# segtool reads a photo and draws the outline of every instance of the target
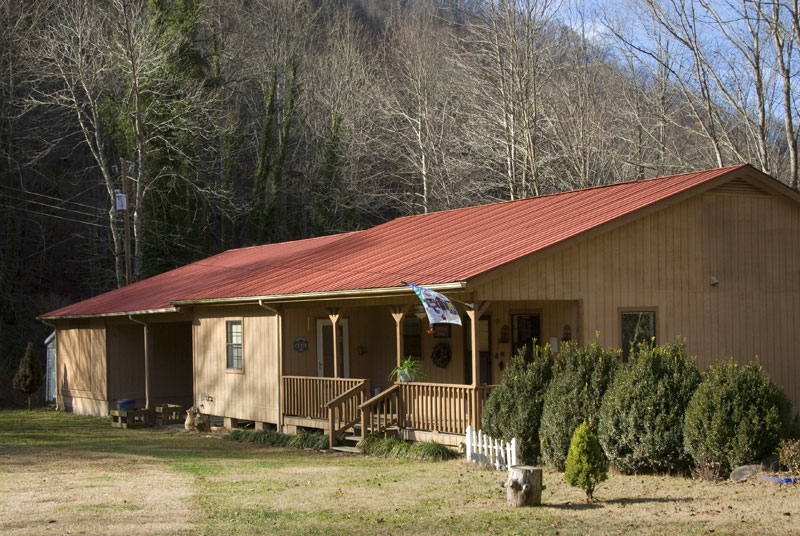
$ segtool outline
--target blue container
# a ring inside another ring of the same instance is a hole
[[[136,403],[135,399],[129,398],[117,399],[117,410],[122,411],[132,411],[136,409]]]

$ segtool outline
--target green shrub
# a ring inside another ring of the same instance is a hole
[[[595,342],[583,347],[574,342],[564,344],[554,362],[552,379],[544,394],[541,422],[539,431],[542,458],[547,465],[559,471],[563,471],[566,458],[572,438],[572,432],[585,420],[594,430],[598,425],[599,412],[603,397],[617,370],[619,361],[619,351],[603,348]]]
[[[453,449],[433,441],[428,441],[412,443],[392,438],[386,438],[376,435],[369,435],[357,445],[364,454],[389,458],[394,458],[424,461],[441,461],[453,459],[459,456]]]
[[[683,422],[685,409],[701,380],[694,359],[687,357],[683,343],[675,342],[653,347],[645,342],[636,348],[629,362],[619,370],[602,403],[598,430],[599,440],[610,463],[622,473],[659,472],[673,472],[687,469],[690,461],[683,447]]]
[[[39,390],[44,380],[44,376],[41,365],[34,355],[33,346],[33,342],[28,342],[26,350],[15,375],[12,384],[14,389],[27,395],[28,409],[30,412],[32,405],[32,395]]]
[[[304,430],[299,430],[296,435],[290,437],[288,445],[297,448],[305,448],[317,450],[324,450],[329,448],[330,444],[328,435],[318,432],[311,432]]]
[[[283,447],[288,446],[296,448],[308,448],[318,450],[326,450],[329,446],[329,440],[327,435],[316,432],[300,431],[295,435],[290,435],[281,433],[274,430],[262,430],[258,431],[250,430],[233,430],[224,436],[223,439],[243,442],[247,442],[271,446]]]
[[[800,440],[794,439],[785,439],[780,442],[778,449],[779,461],[782,466],[783,466],[794,476],[800,475]]]
[[[577,428],[572,436],[566,460],[565,479],[569,485],[582,489],[586,492],[587,502],[591,502],[597,485],[607,479],[608,467],[603,455],[598,439],[585,420]]]
[[[549,345],[543,347],[535,346],[530,362],[526,361],[524,347],[513,358],[504,371],[501,384],[493,390],[483,409],[482,418],[482,430],[493,437],[510,441],[515,436],[519,442],[521,462],[532,464],[537,462],[539,455],[539,430],[544,392],[551,379],[552,371],[552,360]]]
[[[720,464],[723,475],[740,465],[758,460],[774,452],[780,440],[790,433],[792,403],[782,390],[778,388],[757,363],[741,366],[731,360],[713,365],[703,376],[703,381],[689,403],[685,417],[685,448],[696,463],[702,461]]]

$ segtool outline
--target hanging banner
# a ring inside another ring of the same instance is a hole
[[[462,325],[460,315],[449,298],[435,291],[406,282],[403,282],[407,285],[412,288],[422,303],[428,318],[430,325],[444,323]]]

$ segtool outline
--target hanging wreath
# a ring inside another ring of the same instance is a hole
[[[446,368],[450,362],[451,356],[451,351],[450,344],[446,342],[440,342],[433,347],[431,356],[433,364],[441,368]]]

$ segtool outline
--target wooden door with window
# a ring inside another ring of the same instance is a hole
[[[521,348],[525,347],[525,357],[528,361],[532,358],[534,339],[537,345],[541,345],[541,329],[540,316],[537,314],[514,314],[511,316],[512,322],[512,357],[517,355]]]
[[[328,319],[317,319],[317,377],[334,377],[333,344],[333,333],[332,322]],[[342,318],[337,322],[338,327],[339,365],[339,369],[341,377],[349,377],[349,348],[348,319]]]

